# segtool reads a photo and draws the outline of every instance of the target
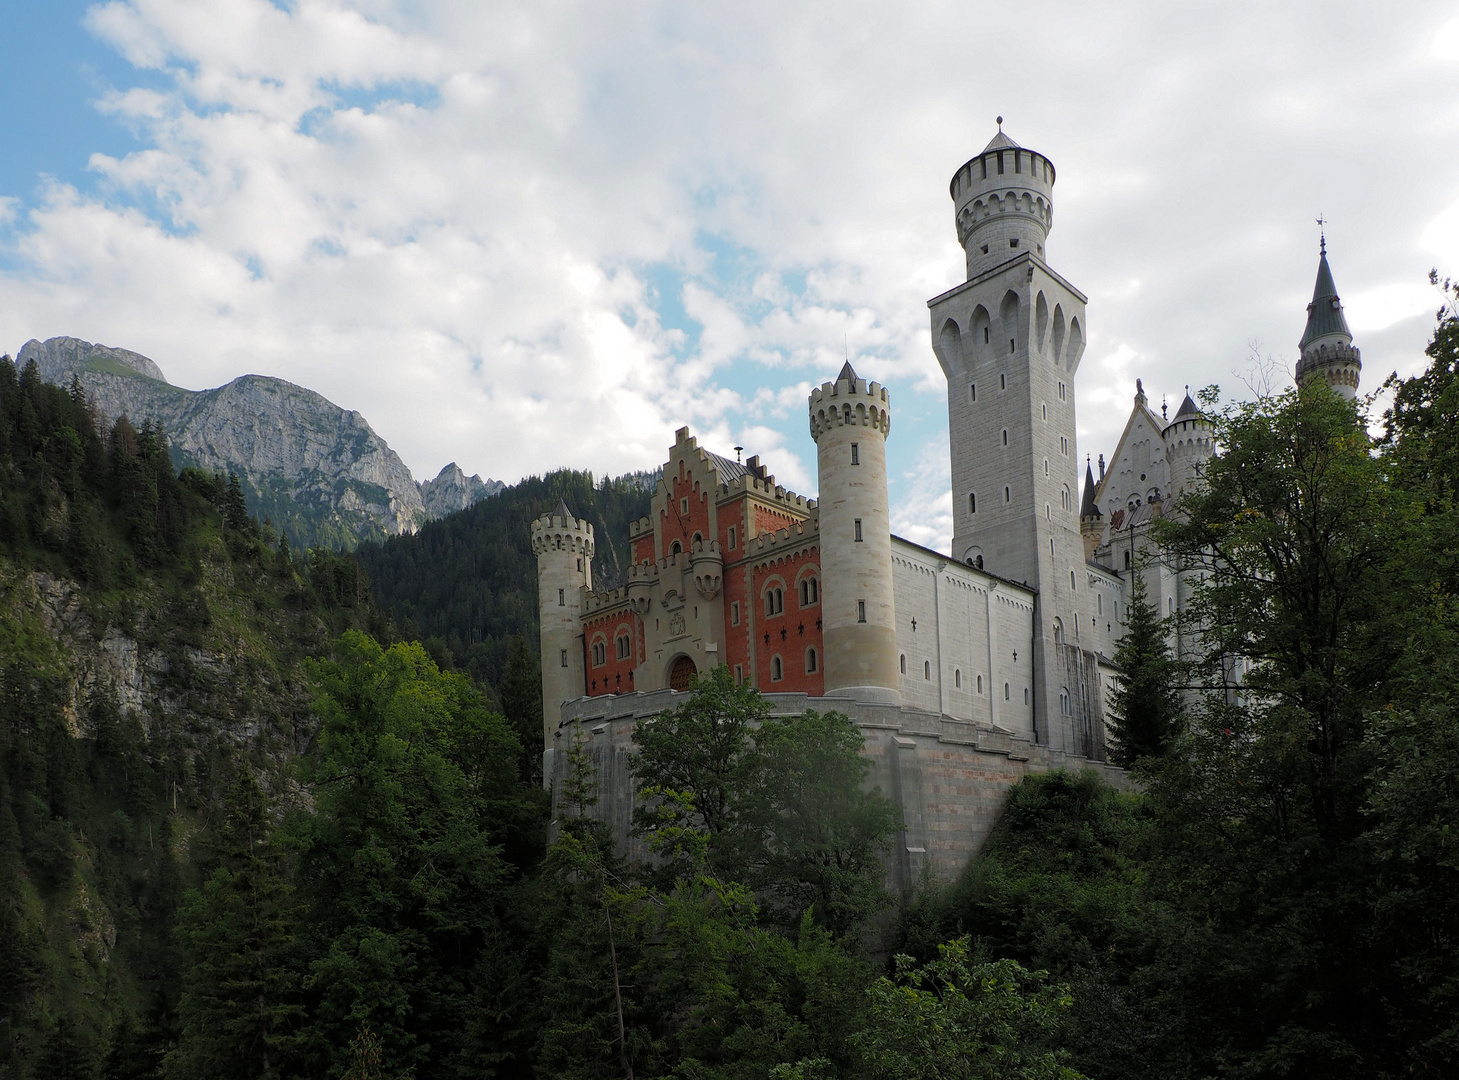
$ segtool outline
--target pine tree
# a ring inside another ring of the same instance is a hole
[[[1143,578],[1136,569],[1133,573],[1131,597],[1127,605],[1127,624],[1115,657],[1122,673],[1110,696],[1110,757],[1115,763],[1128,767],[1143,757],[1160,757],[1176,729],[1180,704],[1175,662],[1168,648],[1165,622],[1150,602]]]
[[[282,1061],[293,1048],[292,1030],[302,1012],[297,999],[299,975],[294,962],[294,906],[268,816],[266,800],[256,781],[245,772],[237,780],[228,799],[227,814],[216,849],[221,863],[200,889],[189,892],[179,916],[179,935],[191,959],[177,1011],[184,1025],[180,1045],[167,1059],[167,1075],[180,1078],[223,1076],[273,1077],[279,1074]]]
[[[511,639],[509,655],[499,688],[502,709],[522,745],[522,758],[519,771],[525,782],[535,786],[541,784],[543,719],[540,663],[528,646],[524,635],[518,634]]]

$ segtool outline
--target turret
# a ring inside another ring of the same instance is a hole
[[[1021,147],[1001,130],[1002,117],[998,117],[999,131],[982,152],[959,168],[950,184],[958,238],[966,253],[968,280],[1026,251],[1044,260],[1044,248],[1052,217],[1051,193],[1055,178],[1054,166],[1044,155]]]
[[[1091,465],[1087,457],[1080,513],[1080,531],[1083,542],[1086,561],[1092,560],[1101,540],[1103,531],[1103,516],[1095,501],[1096,486]]]
[[[581,615],[584,595],[592,586],[591,563],[594,552],[593,526],[585,520],[575,519],[561,498],[555,510],[531,523],[532,550],[538,559],[539,617],[542,669],[544,751],[552,753],[563,701],[580,697],[585,693]],[[552,773],[549,760],[544,763],[544,782],[549,784]]]
[[[859,379],[848,360],[836,380],[812,391],[809,400],[810,431],[818,447],[819,515],[825,693],[896,703],[900,701],[885,444],[890,425],[889,394],[880,384]]]
[[[1199,484],[1205,464],[1214,453],[1214,430],[1210,421],[1194,402],[1187,387],[1185,397],[1175,417],[1162,431],[1170,486],[1169,497],[1172,501],[1172,507],[1178,507],[1179,498]]]
[[[1321,242],[1319,264],[1312,302],[1308,306],[1307,324],[1300,342],[1301,357],[1297,365],[1296,380],[1299,386],[1306,386],[1316,379],[1324,380],[1338,395],[1353,401],[1357,392],[1361,368],[1360,351],[1354,347],[1326,255],[1324,237]]]

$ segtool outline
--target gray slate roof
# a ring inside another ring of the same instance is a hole
[[[1351,334],[1345,320],[1331,271],[1326,256],[1324,243],[1321,253],[1312,302],[1308,305],[1308,321],[1298,348],[1304,348],[1315,339],[1334,334],[1342,334],[1351,339]]]
[[[1001,129],[998,132],[990,142],[984,149],[983,154],[993,150],[1011,148],[1020,148],[1020,144],[1018,144],[1006,135]]]

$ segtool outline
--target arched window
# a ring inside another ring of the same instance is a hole
[[[961,688],[961,674],[960,669],[955,669],[955,688]]]
[[[691,540],[691,550],[694,545],[702,542],[702,533],[695,531]]]
[[[784,612],[783,589],[777,586],[767,589],[765,595],[765,608],[767,616],[773,616]]]
[[[816,648],[807,648],[805,656],[805,669],[807,674],[815,674],[818,670],[818,656]]]
[[[1064,629],[1061,618],[1055,617],[1053,624],[1053,631],[1054,643],[1059,644],[1064,643]]]
[[[625,659],[629,657],[631,652],[631,639],[627,634],[618,636],[616,640],[617,656],[620,659]]]
[[[982,684],[982,678],[980,674],[976,678],[976,693],[981,694],[983,689]]]
[[[593,643],[592,648],[592,661],[594,666],[602,666],[606,661],[606,647],[604,642],[600,640]]]
[[[1060,705],[1061,713],[1066,716],[1071,715],[1071,704],[1069,692],[1067,688],[1061,688],[1060,701]]]
[[[682,545],[679,540],[674,540],[671,545],[670,550],[670,555],[682,553],[683,550]]]
[[[904,675],[907,673],[907,663],[905,654],[902,654],[899,659],[900,673]]]
[[[803,578],[800,583],[800,606],[804,608],[818,603],[819,595],[818,581],[814,576]]]
[[[924,680],[930,681],[930,661],[924,661]]]
[[[783,678],[783,662],[781,656],[775,654],[771,661],[771,677],[772,681],[781,681]]]
[[[1005,682],[1004,690],[1005,694],[1005,701],[1010,700],[1010,684],[1007,682]]]

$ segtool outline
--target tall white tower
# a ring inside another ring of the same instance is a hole
[[[561,498],[555,510],[531,523],[532,549],[538,560],[539,608],[544,736],[544,753],[550,755],[561,716],[561,703],[585,694],[584,665],[581,618],[584,593],[592,588],[591,563],[594,552],[593,526],[585,520],[575,519]],[[544,783],[550,785],[550,760],[544,760]]]
[[[809,428],[818,448],[819,516],[825,692],[894,703],[900,702],[885,443],[890,427],[889,395],[884,386],[858,378],[848,360],[835,381],[825,383],[809,394]]]
[[[1353,400],[1357,393],[1361,368],[1360,351],[1354,347],[1326,255],[1324,235],[1321,242],[1319,264],[1312,302],[1308,306],[1308,318],[1300,344],[1301,356],[1297,366],[1296,379],[1299,386],[1304,386],[1316,379],[1324,380],[1337,394],[1348,400]]]
[[[1085,342],[1085,296],[1048,266],[1044,247],[1051,224],[1055,168],[1047,157],[1011,141],[1001,129],[985,149],[958,169],[950,184],[958,238],[966,253],[967,281],[930,301],[932,344],[947,378],[954,513],[953,557],[1037,589],[1033,707],[1036,737],[1057,749],[1093,753],[1094,718],[1073,714],[1091,696],[1075,692],[1077,682],[1088,675],[1080,647],[1087,575],[1079,519],[1074,380]]]

